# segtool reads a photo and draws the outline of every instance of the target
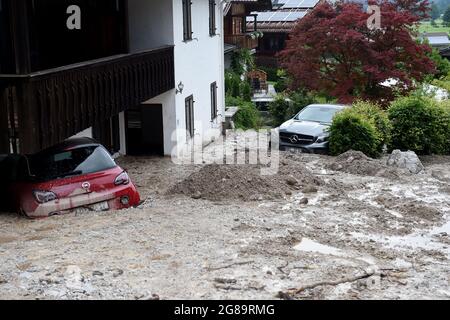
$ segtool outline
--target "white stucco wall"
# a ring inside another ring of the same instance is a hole
[[[154,48],[166,45],[173,45],[173,13],[172,2],[168,0],[128,0],[129,28],[129,46],[130,52],[135,52],[141,50]]]
[[[219,116],[213,124],[211,121],[211,107],[210,84],[217,81],[218,91],[218,114],[224,115],[224,71],[223,36],[223,8],[220,0],[216,0],[216,36],[209,36],[209,4],[207,0],[192,0],[192,19],[193,41],[183,42],[183,25],[182,0],[172,0],[174,12],[175,71],[176,84],[183,81],[184,89],[182,94],[176,95],[176,104],[178,128],[185,129],[185,99],[192,94],[194,98],[194,116],[197,123],[195,133],[204,135],[204,144],[211,142],[211,135],[220,136],[222,118]],[[199,121],[203,130],[199,130]],[[186,141],[178,141],[183,144]]]
[[[225,103],[224,94],[223,14],[223,5],[221,0],[216,0],[216,36],[209,36],[209,0],[192,0],[192,19],[193,41],[183,42],[183,25],[182,0],[129,0],[129,7],[130,51],[136,51],[166,45],[174,45],[175,72],[175,86],[181,82],[185,85],[182,93],[177,94],[172,90],[150,100],[145,103],[163,105],[164,142],[165,154],[170,156],[177,143],[186,144],[186,134],[179,135],[178,141],[172,141],[173,132],[177,129],[185,131],[185,100],[189,95],[194,95],[194,115],[196,123],[196,134],[203,135],[203,143],[207,144],[221,133],[221,126]],[[217,81],[218,90],[218,117],[215,122],[211,122],[211,105],[210,84]]]

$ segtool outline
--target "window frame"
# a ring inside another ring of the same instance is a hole
[[[212,37],[217,35],[217,30],[216,11],[216,0],[209,0],[209,35]]]
[[[195,128],[194,107],[194,103],[195,105],[194,97],[192,94],[185,99],[185,119],[186,131],[188,140],[193,138],[195,134]]]
[[[192,0],[182,0],[182,5],[183,25],[183,41],[185,42],[193,40],[192,19]]]
[[[210,87],[211,105],[211,121],[214,121],[218,116],[218,88],[216,80],[215,82],[211,83]]]

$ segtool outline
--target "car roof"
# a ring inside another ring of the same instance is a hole
[[[308,107],[314,108],[325,107],[339,109],[343,109],[349,106],[338,104],[312,104],[307,106]]]
[[[37,153],[36,155],[50,154],[59,152],[71,149],[73,149],[92,146],[101,146],[101,144],[94,139],[86,137],[83,137],[79,138],[74,138],[68,139],[62,142],[44,150]]]

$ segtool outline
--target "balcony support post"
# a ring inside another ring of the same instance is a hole
[[[30,154],[39,151],[41,148],[39,137],[40,137],[38,122],[40,110],[36,110],[36,106],[33,91],[33,83],[26,81],[20,84],[17,88],[17,109],[19,145],[19,152],[22,154]],[[49,114],[45,116],[53,116]]]
[[[8,114],[7,103],[7,91],[5,87],[0,86],[0,154],[5,154],[10,153],[9,140]]]

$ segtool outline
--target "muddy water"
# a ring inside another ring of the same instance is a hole
[[[227,299],[274,299],[279,291],[357,276],[371,269],[373,274],[370,278],[333,285],[322,285],[306,290],[294,297],[298,299],[397,299],[429,298],[449,299],[450,195],[447,191],[448,183],[441,178],[450,175],[450,158],[442,157],[425,161],[426,171],[416,176],[401,173],[384,177],[372,175],[373,169],[384,165],[371,163],[371,175],[363,175],[363,164],[358,165],[358,174],[330,170],[333,158],[310,155],[297,155],[286,160],[285,170],[295,172],[294,168],[307,168],[322,181],[315,192],[305,193],[301,188],[274,200],[241,201],[235,198],[215,201],[196,199],[179,194],[167,195],[169,189],[199,170],[202,166],[176,166],[168,159],[144,158],[125,158],[118,160],[129,172],[147,201],[142,208],[117,212],[74,214],[35,221],[26,220],[12,215],[0,215],[0,298],[29,299],[144,299],[156,294],[162,299],[186,298]]]

